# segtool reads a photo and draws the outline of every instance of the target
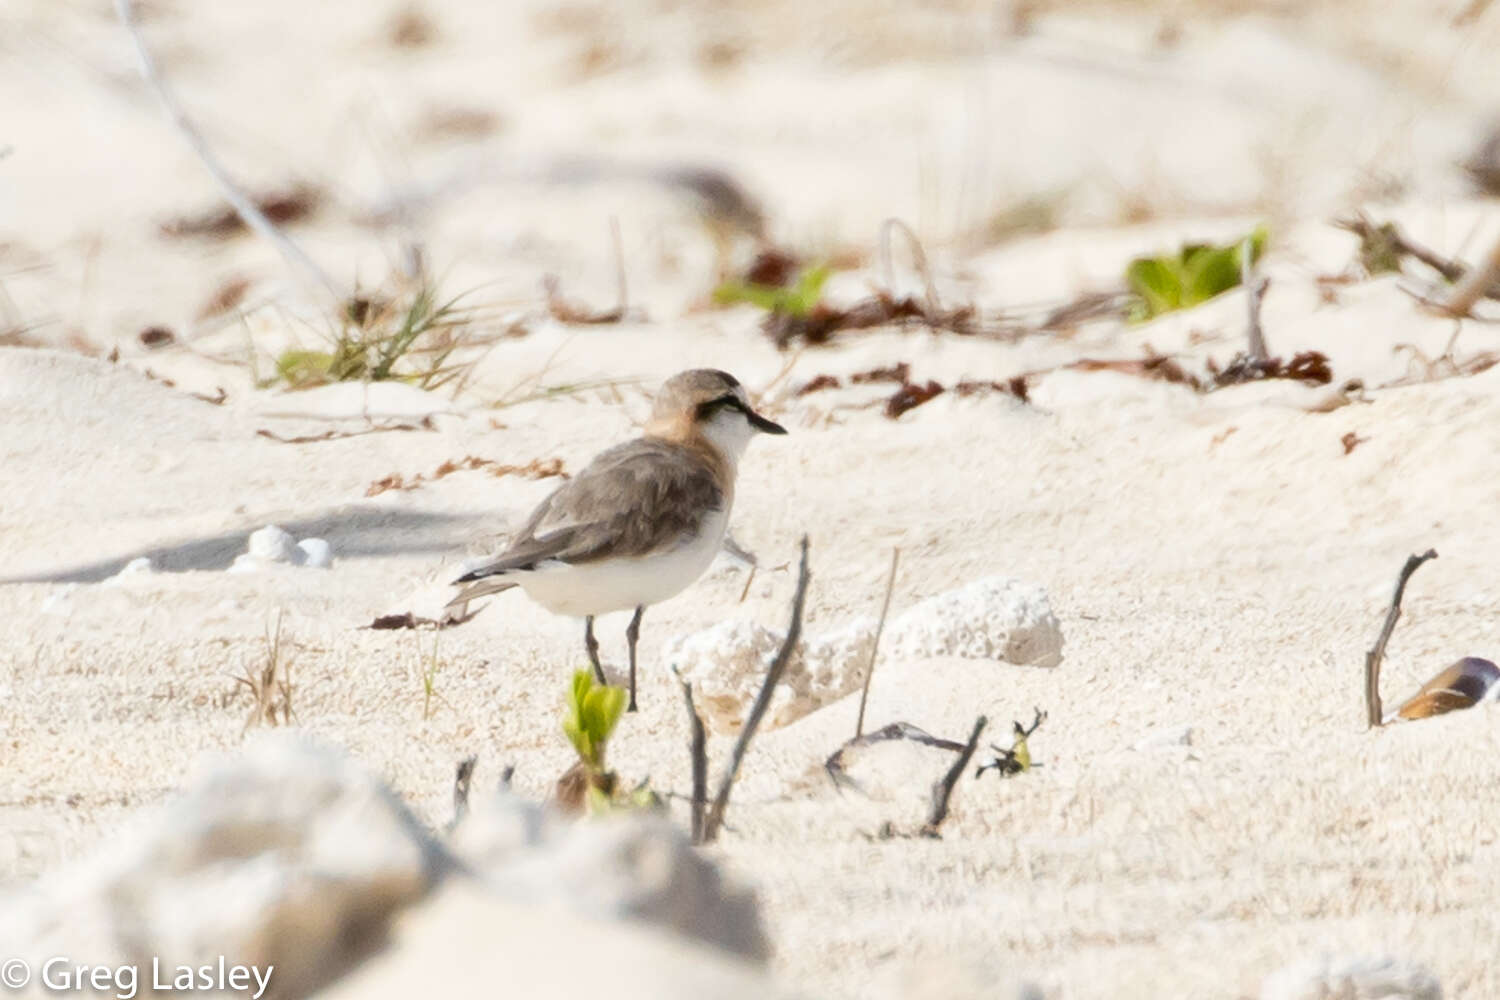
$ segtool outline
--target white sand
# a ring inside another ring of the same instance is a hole
[[[911,827],[922,812],[838,795],[820,763],[853,729],[852,699],[763,735],[748,759],[720,854],[761,891],[781,978],[811,995],[853,998],[901,967],[936,959],[1031,976],[1053,997],[1250,997],[1273,969],[1322,950],[1392,954],[1429,965],[1452,997],[1500,996],[1493,774],[1500,738],[1491,709],[1365,733],[1360,674],[1402,560],[1431,546],[1442,556],[1414,577],[1385,672],[1390,703],[1463,654],[1496,657],[1500,373],[1381,390],[1409,372],[1397,342],[1439,355],[1454,328],[1419,312],[1391,278],[1355,284],[1321,304],[1314,277],[1346,267],[1355,243],[1323,220],[1400,181],[1404,198],[1387,212],[1438,252],[1474,254],[1500,231],[1493,205],[1467,200],[1452,161],[1482,119],[1500,28],[1494,13],[1461,32],[1420,4],[1338,4],[1316,18],[1229,15],[1188,3],[1180,47],[1153,52],[1157,19],[1106,6],[1047,4],[1036,37],[1008,40],[983,3],[926,15],[869,4],[754,3],[736,12],[656,5],[428,4],[439,34],[433,47],[395,55],[381,38],[388,9],[278,2],[252,6],[155,4],[146,28],[189,106],[237,172],[261,182],[308,176],[336,192],[316,224],[292,230],[339,280],[382,281],[397,243],[350,220],[391,188],[479,160],[528,169],[562,156],[730,163],[765,201],[777,234],[797,246],[871,248],[879,219],[901,214],[929,241],[945,296],[1012,308],[1107,285],[1131,254],[1274,220],[1264,323],[1274,352],[1325,351],[1339,379],[1363,378],[1374,401],[1319,415],[1288,406],[1289,382],[1198,397],[1182,388],[1109,373],[1058,373],[1034,386],[1034,402],[943,396],[892,423],[853,389],[780,402],[791,436],[757,441],[743,462],[732,532],[763,564],[743,605],[744,569],[728,560],[644,620],[641,714],[626,720],[610,754],[627,777],[687,788],[683,705],[659,652],[668,638],[738,614],[784,628],[799,534],[813,538],[809,627],[831,628],[877,610],[891,545],[904,552],[893,611],[981,576],[1005,574],[1045,586],[1067,642],[1056,670],[954,660],[882,661],[871,695],[870,722],[908,721],[957,739],[983,711],[995,742],[1039,705],[1051,714],[1031,745],[1042,770],[962,784],[942,841],[871,839],[884,820]],[[558,272],[568,295],[602,306],[613,297],[608,218],[619,217],[642,323],[584,329],[543,322],[487,353],[460,408],[423,429],[288,445],[256,434],[320,434],[326,420],[273,415],[311,404],[252,390],[248,370],[213,360],[317,341],[317,314],[288,297],[284,265],[259,241],[165,241],[155,224],[213,202],[213,189],[142,89],[106,5],[32,0],[0,16],[34,45],[0,65],[0,275],[7,308],[45,344],[121,345],[121,363],[0,347],[0,878],[23,880],[89,850],[127,813],[166,797],[202,751],[236,745],[249,705],[231,677],[264,658],[266,629],[280,614],[301,726],[356,753],[436,824],[447,819],[453,763],[478,752],[483,783],[514,762],[520,788],[542,797],[569,759],[556,722],[567,675],[582,659],[580,628],[508,594],[464,628],[433,634],[358,631],[376,614],[407,609],[520,519],[555,483],[470,471],[366,499],[369,483],[473,454],[515,465],[558,457],[570,471],[632,430],[656,381],[690,364],[724,366],[759,391],[784,367],[750,310],[693,311],[709,289],[710,245],[669,196],[633,181],[567,188],[507,179],[438,203],[420,232],[444,284],[519,315],[537,315],[541,273]],[[906,360],[920,379],[1001,378],[1086,357],[1139,357],[1145,346],[1225,362],[1240,346],[1244,301],[1231,297],[1141,328],[1107,323],[1008,344],[882,331],[801,355],[779,385]],[[1012,199],[1077,183],[1059,231],[999,247],[955,243]],[[332,543],[334,567],[225,574],[250,532],[269,523]],[[492,139],[417,143],[414,123],[431,107],[486,107],[503,120]],[[248,319],[195,326],[191,317],[225,277],[255,278]],[[739,68],[701,72],[696,54],[724,37],[746,46]],[[134,337],[149,322],[169,325],[192,346],[145,353]],[[621,384],[489,409],[539,389],[601,379]],[[1145,736],[1187,726],[1191,746],[1132,750]],[[608,662],[623,661],[623,615],[600,623]],[[436,644],[438,699],[425,720],[421,673]],[[1460,356],[1496,346],[1489,327],[1470,326],[1456,345]],[[163,572],[95,585],[144,554]],[[1137,201],[1172,220],[1119,228]],[[836,282],[835,298],[861,295],[874,268]],[[591,44],[614,70],[579,76]],[[223,386],[223,407],[190,397]]]

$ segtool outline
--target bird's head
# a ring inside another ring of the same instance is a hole
[[[709,441],[731,462],[736,462],[752,437],[759,433],[786,434],[786,428],[755,412],[742,385],[731,374],[713,369],[695,369],[678,373],[667,381],[656,396],[649,428],[650,432],[665,437],[681,440],[700,435]]]

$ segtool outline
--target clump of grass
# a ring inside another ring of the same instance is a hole
[[[283,655],[281,617],[278,612],[273,629],[269,627],[265,635],[266,657],[258,669],[246,664],[243,675],[234,678],[238,685],[243,685],[250,693],[253,704],[241,734],[256,726],[290,725],[294,713],[292,706],[293,684],[291,680],[289,666]]]
[[[725,281],[713,291],[713,301],[718,305],[750,304],[778,315],[796,318],[804,318],[812,314],[821,302],[823,289],[832,271],[825,263],[803,268],[793,280],[784,285],[769,285],[740,280]]]
[[[278,384],[295,390],[348,381],[402,381],[426,389],[437,389],[459,378],[470,366],[449,363],[454,352],[465,343],[465,335],[474,320],[473,310],[458,305],[464,295],[442,300],[433,284],[425,280],[409,291],[391,298],[358,294],[344,302],[327,350],[289,348],[275,359],[275,374],[259,383],[262,388]]]
[[[436,700],[447,701],[437,690],[437,678],[440,668],[440,661],[438,655],[438,642],[435,636],[432,648],[424,657],[421,653],[419,640],[418,644],[419,674],[423,692],[423,721],[431,720]]]
[[[1198,305],[1240,285],[1242,280],[1242,246],[1249,241],[1251,263],[1261,257],[1268,235],[1264,226],[1259,226],[1244,238],[1224,244],[1193,243],[1185,245],[1175,253],[1134,258],[1126,268],[1125,281],[1133,299],[1127,312],[1131,322],[1143,322],[1165,313]]]

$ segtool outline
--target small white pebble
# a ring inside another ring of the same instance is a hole
[[[297,548],[301,555],[300,564],[310,568],[329,568],[332,563],[332,553],[331,546],[325,539],[315,538],[305,538],[297,542]]]
[[[295,562],[297,557],[297,549],[295,541],[288,532],[276,525],[268,525],[252,533],[248,538],[247,554],[266,562]]]

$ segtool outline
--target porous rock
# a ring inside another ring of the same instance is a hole
[[[151,964],[140,956],[158,957],[164,966],[211,964],[220,960],[275,970],[274,996],[303,996],[362,957],[394,913],[423,895],[447,866],[444,853],[391,791],[347,758],[287,732],[267,734],[234,758],[217,762],[191,781],[177,798],[119,836],[95,857],[48,877],[0,905],[0,936],[11,954],[35,963],[56,955],[83,957],[95,965]]]
[[[786,633],[745,621],[729,620],[696,633],[670,639],[665,652],[666,661],[676,665],[693,688],[695,703],[707,727],[721,733],[739,728],[762,685],[767,671]],[[764,724],[768,728],[782,727],[859,688],[867,664],[875,633],[875,619],[861,619],[846,627],[816,636],[806,636],[785,670],[775,691]]]
[[[881,642],[882,658],[922,659],[945,656],[998,660],[1021,665],[1056,666],[1061,660],[1063,642],[1060,626],[1042,587],[1005,577],[990,577],[925,600],[889,622]],[[694,699],[706,726],[717,732],[733,731],[743,722],[786,633],[745,621],[729,620],[696,633],[669,639],[664,655],[693,687]],[[836,630],[805,636],[775,692],[764,724],[768,729],[782,727],[860,688],[870,661],[877,623],[875,618],[861,618]]]
[[[770,952],[753,893],[724,879],[714,863],[694,849],[683,832],[662,817],[628,815],[578,823],[566,821],[536,805],[504,792],[476,802],[451,839],[452,850],[461,861],[507,899],[567,910],[595,920],[622,920],[652,924],[754,961],[764,961]]]
[[[562,910],[519,904],[476,889],[470,880],[455,880],[401,916],[392,932],[391,946],[318,997],[322,1000],[408,1000],[412,997],[523,997],[527,1000],[573,1000],[585,996],[606,996],[614,1000],[782,1000],[786,995],[774,989],[763,972],[745,961],[647,925],[599,922]]]
[[[919,602],[890,623],[881,645],[892,657],[925,658],[944,656],[999,660],[1015,664],[1051,667],[1061,663],[1063,639],[1059,623],[1051,608],[1046,593],[1041,586],[1010,578],[994,575]]]

